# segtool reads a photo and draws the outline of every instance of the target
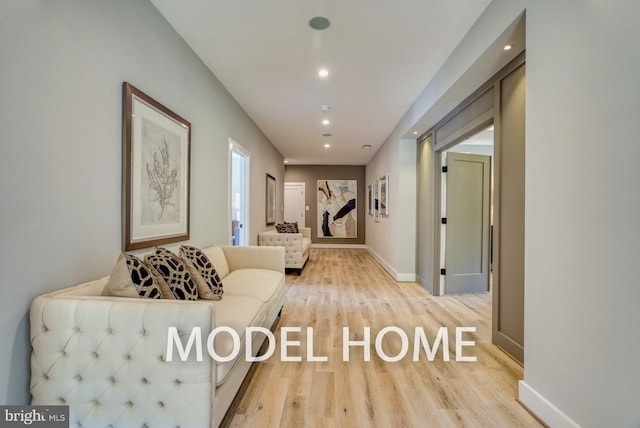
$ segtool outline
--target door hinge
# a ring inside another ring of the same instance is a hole
[[[447,173],[448,171],[448,167],[446,166],[442,166],[442,171],[443,173]]]
[[[442,275],[446,275],[446,269],[442,268],[441,270],[440,268],[440,274]]]
[[[447,223],[447,219],[448,218],[445,217],[441,218],[441,224],[442,224],[446,225]]]

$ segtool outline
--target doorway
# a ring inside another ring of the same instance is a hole
[[[284,221],[290,223],[297,222],[300,227],[305,227],[306,215],[305,190],[305,182],[284,182]]]
[[[441,153],[441,221],[440,290],[442,294],[454,294],[490,291],[491,279],[491,238],[493,206],[492,200],[493,176],[493,124],[474,134]]]
[[[230,171],[230,192],[231,244],[235,246],[244,245],[248,245],[249,230],[248,223],[249,209],[250,153],[230,137],[229,141]]]

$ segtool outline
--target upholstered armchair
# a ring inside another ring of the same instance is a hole
[[[280,233],[275,229],[266,231],[259,234],[258,243],[261,246],[281,246],[285,248],[285,268],[298,269],[298,273],[300,274],[309,257],[311,242],[311,228],[299,228],[299,233]]]

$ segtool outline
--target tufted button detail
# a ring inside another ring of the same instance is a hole
[[[43,377],[44,380],[49,380],[49,377],[47,373],[43,373],[42,377]]]
[[[144,336],[148,336],[148,333],[146,329],[144,329],[141,331],[141,335]]]
[[[99,354],[97,352],[93,352],[92,355],[95,359],[98,359],[99,358]]]
[[[44,332],[48,332],[49,330],[49,328],[45,325],[43,325],[43,330]]]
[[[159,407],[164,408],[165,405],[164,404],[161,400],[160,402],[158,402]]]
[[[116,381],[115,376],[114,378],[113,376],[109,378],[109,382],[113,385],[115,385]]]
[[[60,396],[59,401],[64,404],[65,402],[66,404],[66,400],[62,397],[61,398]]]
[[[96,399],[97,400],[94,400],[93,404],[96,406],[100,406],[100,402]]]
[[[178,379],[176,379],[175,382],[176,385],[180,385],[182,382]]]
[[[165,358],[164,355],[160,355],[159,358],[159,359],[161,362],[165,362]]]
[[[142,381],[143,384],[147,384],[149,383],[147,379],[148,378],[143,378]]]
[[[80,333],[81,331],[79,327],[77,325],[74,329],[75,334],[76,333]]]
[[[130,360],[128,361],[132,360],[132,358],[130,354],[128,354],[125,356],[125,360]]]
[[[75,378],[76,381],[78,382],[82,382],[83,380],[82,376],[81,375],[77,375]]]
[[[149,428],[149,427],[146,423],[144,424],[143,424],[141,428]]]
[[[112,328],[108,328],[107,330],[107,334],[111,335],[115,333],[114,332]]]

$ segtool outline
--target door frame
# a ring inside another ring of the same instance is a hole
[[[243,199],[245,210],[243,214],[243,223],[244,239],[239,245],[248,245],[250,241],[249,239],[250,221],[250,196],[250,180],[251,152],[237,142],[233,138],[229,137],[228,152],[228,182],[229,196],[227,202],[227,227],[231,227],[232,221],[233,191],[233,152],[235,151],[246,157],[245,183],[246,191]],[[229,245],[233,245],[233,238],[232,234],[229,234]]]
[[[284,199],[286,199],[286,189],[287,185],[292,185],[301,186],[303,191],[304,196],[303,213],[303,221],[300,227],[306,227],[306,183],[304,182],[284,182],[284,195],[285,195]],[[285,205],[283,202],[283,206]]]
[[[417,139],[418,144],[429,138],[433,155],[433,239],[433,279],[433,294],[439,296],[443,294],[440,284],[441,226],[439,219],[441,211],[441,176],[442,172],[441,152],[452,146],[486,126],[494,124],[494,175],[493,202],[494,206],[493,217],[493,259],[492,268],[493,272],[492,291],[492,343],[502,348],[519,362],[524,363],[524,344],[519,344],[507,337],[499,328],[500,288],[500,231],[501,221],[499,212],[501,207],[501,197],[502,134],[500,130],[502,125],[501,106],[501,88],[502,80],[521,67],[525,66],[527,53],[523,52],[489,79],[434,126]],[[484,107],[472,104],[486,95],[485,101],[491,98],[493,102],[491,106],[484,102]],[[450,121],[457,126],[449,129],[443,127]],[[469,106],[468,115],[461,114]],[[443,128],[444,132],[441,138],[440,132]]]
[[[443,192],[442,167],[442,159],[444,152],[494,124],[493,116],[491,117],[455,139],[445,145],[434,149],[434,225],[433,238],[434,251],[433,249],[434,261],[433,294],[437,296],[441,296],[445,294],[444,285],[444,275],[439,274],[442,267],[443,259],[442,252],[444,248],[442,240],[445,236],[442,232],[445,225],[440,222],[442,215],[446,208],[442,203]],[[494,187],[496,180],[496,171],[491,170],[494,175]],[[494,134],[494,155],[495,157],[496,138]],[[498,190],[494,188],[492,195]]]

